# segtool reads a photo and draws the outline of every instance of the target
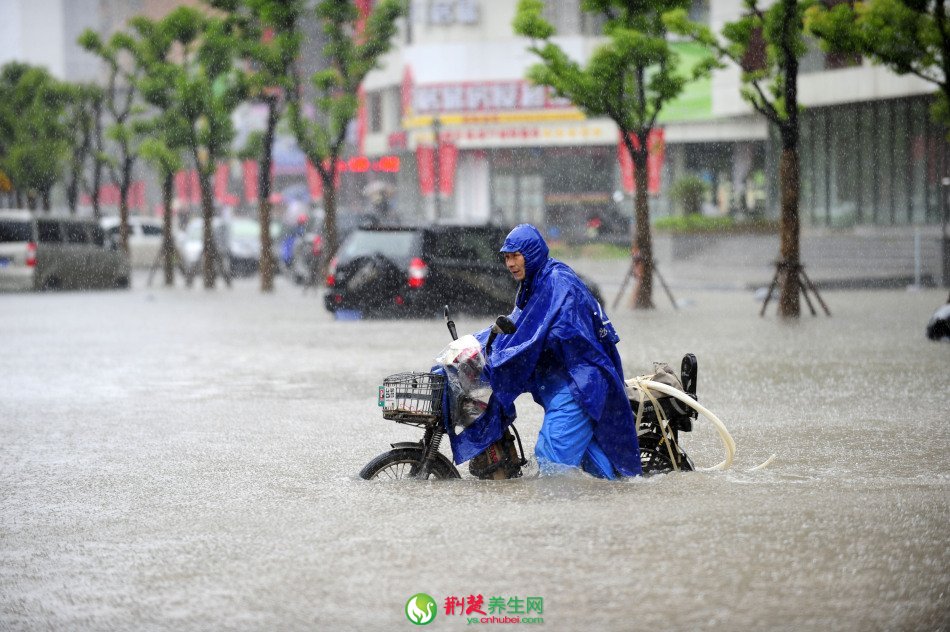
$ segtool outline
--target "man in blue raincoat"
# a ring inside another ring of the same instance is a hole
[[[503,409],[510,409],[520,393],[529,392],[545,411],[543,424],[534,451],[543,474],[578,467],[602,479],[640,475],[641,468],[635,421],[625,390],[621,363],[616,346],[619,338],[602,308],[573,270],[565,264],[549,257],[549,250],[540,232],[533,225],[523,224],[512,229],[501,248],[508,270],[520,284],[512,317],[518,330],[510,335],[501,335],[493,346],[489,361],[491,382],[494,394]]]

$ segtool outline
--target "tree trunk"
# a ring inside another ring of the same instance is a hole
[[[779,124],[782,146],[779,170],[781,205],[780,230],[779,297],[779,313],[781,318],[798,318],[800,314],[800,221],[799,212],[800,174],[798,148],[799,144],[799,121],[797,91],[797,82],[799,63],[794,43],[796,33],[801,31],[796,0],[786,0],[782,10],[782,36],[780,44],[785,58],[783,70],[785,77],[783,96],[787,119]]]
[[[102,100],[96,99],[93,106],[94,126],[93,132],[94,156],[92,171],[92,179],[90,195],[93,212],[93,216],[97,221],[101,218],[100,195],[100,191],[102,180],[103,165],[100,156],[102,149],[103,142],[102,121]]]
[[[218,259],[218,254],[213,231],[213,219],[214,215],[213,202],[213,195],[211,183],[211,177],[204,169],[199,167],[198,172],[202,206],[203,230],[203,238],[202,259],[204,288],[214,290],[216,278],[216,263]]]
[[[320,175],[323,180],[324,204],[325,215],[324,220],[324,255],[319,267],[321,279],[325,279],[329,268],[329,262],[336,254],[339,247],[339,241],[337,231],[335,179],[336,173],[336,159],[331,157],[328,168],[325,172],[321,170]]]
[[[652,251],[652,238],[650,225],[647,168],[648,157],[647,134],[643,134],[639,141],[639,148],[635,148],[629,134],[624,134],[624,142],[634,167],[635,187],[635,215],[636,233],[634,247],[634,256],[639,256],[642,263],[642,273],[637,280],[637,284],[633,296],[632,308],[637,309],[654,309],[652,299],[653,260]]]
[[[79,180],[82,176],[75,167],[72,167],[71,173],[69,181],[66,188],[67,204],[71,215],[75,215],[77,211],[79,192]]]
[[[781,201],[780,234],[780,246],[781,260],[779,264],[779,315],[784,318],[796,318],[800,316],[800,241],[799,196],[800,183],[799,176],[799,159],[797,149],[792,147],[785,147],[781,153],[779,173]]]
[[[271,216],[271,205],[270,201],[271,183],[270,173],[271,169],[273,142],[278,119],[277,105],[276,98],[270,96],[267,101],[268,111],[267,124],[263,141],[263,154],[258,176],[259,204],[259,218],[261,230],[261,253],[260,258],[261,292],[273,292],[276,264],[273,254],[273,246],[270,232]]]
[[[175,247],[173,240],[173,222],[172,215],[174,174],[169,171],[164,174],[162,184],[163,208],[163,240],[162,251],[165,286],[170,287],[174,285],[174,269]]]
[[[120,241],[122,250],[129,256],[129,225],[128,221],[129,217],[128,194],[130,186],[129,178],[124,175],[120,184],[119,216],[120,220]]]

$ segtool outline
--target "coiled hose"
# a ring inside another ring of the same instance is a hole
[[[647,398],[654,399],[650,391],[659,392],[675,398],[698,412],[711,422],[719,435],[726,453],[725,459],[716,465],[705,468],[696,468],[700,471],[722,470],[729,469],[732,465],[736,450],[735,442],[725,425],[717,416],[684,392],[665,384],[644,378],[637,377],[627,382],[649,397]],[[763,469],[773,462],[777,455],[773,454],[766,461],[748,470],[753,471]],[[660,410],[658,405],[655,410]]]

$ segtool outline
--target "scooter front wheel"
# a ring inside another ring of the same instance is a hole
[[[425,454],[421,447],[408,447],[396,448],[380,455],[371,460],[359,473],[360,477],[366,480],[391,480],[410,479],[412,470],[420,464]],[[438,480],[462,478],[456,468],[444,458],[434,458],[431,464],[430,478]]]

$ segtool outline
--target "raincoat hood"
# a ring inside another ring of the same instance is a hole
[[[519,224],[509,233],[499,252],[504,253],[520,252],[525,260],[525,276],[518,293],[517,303],[519,307],[523,307],[527,299],[532,293],[537,275],[549,260],[549,249],[540,232],[537,228],[529,224]]]

